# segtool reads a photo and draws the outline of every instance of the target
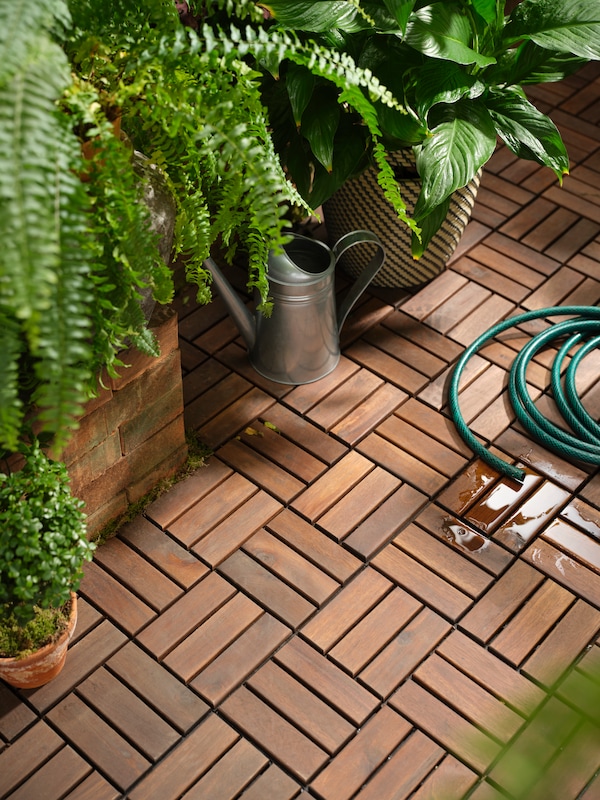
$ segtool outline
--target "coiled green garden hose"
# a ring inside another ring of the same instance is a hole
[[[474,453],[500,473],[520,481],[524,480],[525,472],[490,452],[469,429],[459,408],[459,386],[461,375],[468,360],[489,341],[507,329],[537,319],[558,316],[573,317],[557,323],[535,335],[516,357],[511,367],[509,378],[509,397],[517,418],[529,433],[544,446],[563,457],[595,465],[600,464],[600,426],[584,408],[576,390],[576,372],[583,358],[600,345],[600,308],[593,306],[555,306],[523,313],[497,324],[481,335],[466,349],[453,370],[449,390],[449,405],[451,416],[461,437]],[[544,347],[560,337],[567,337],[555,356],[551,371],[551,386],[555,402],[564,420],[571,429],[571,433],[553,423],[541,414],[532,401],[526,386],[526,370],[531,359]],[[564,360],[570,351],[578,344],[578,349],[571,358],[562,378]]]

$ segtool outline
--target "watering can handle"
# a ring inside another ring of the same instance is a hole
[[[336,263],[343,253],[355,245],[368,242],[372,242],[378,245],[378,251],[367,266],[361,273],[350,288],[338,311],[337,316],[338,331],[341,329],[350,310],[383,265],[385,258],[385,250],[380,240],[374,233],[364,230],[358,230],[347,234],[340,238],[332,248]]]

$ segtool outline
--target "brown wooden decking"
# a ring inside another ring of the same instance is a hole
[[[471,455],[449,421],[445,388],[450,366],[477,335],[509,314],[556,304],[596,304],[600,296],[600,71],[591,66],[561,84],[534,91],[561,129],[574,165],[561,190],[549,172],[499,150],[486,172],[472,220],[448,271],[416,293],[371,290],[345,324],[342,362],[332,375],[310,386],[285,387],[263,380],[249,367],[239,338],[219,299],[203,309],[182,305],[180,326],[188,424],[215,450],[207,466],[170,491],[99,550],[81,586],[79,626],[64,671],[52,684],[24,693],[0,685],[0,799],[5,800],[234,800],[290,800],[301,795],[326,800],[460,800],[498,800],[519,790],[520,779],[503,752],[522,752],[535,739],[555,793],[543,789],[544,799],[600,798],[600,747],[589,722],[575,711],[589,706],[589,694],[560,677],[574,661],[585,678],[600,662],[600,473],[554,456],[528,438],[515,422],[505,395],[506,370],[529,331],[508,335],[475,357],[461,395],[463,411],[473,430],[506,457],[523,463],[528,473],[522,486],[501,478]],[[589,412],[600,415],[599,353],[586,358],[578,380]],[[547,358],[541,355],[528,376],[541,407],[549,410]],[[569,740],[540,731],[564,712],[571,720]],[[524,721],[538,707],[544,710],[531,727]]]

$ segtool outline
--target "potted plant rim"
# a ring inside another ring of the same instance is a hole
[[[77,619],[77,592],[82,578],[84,561],[91,560],[95,547],[86,537],[86,524],[81,502],[71,494],[68,475],[63,463],[50,460],[35,439],[30,445],[21,445],[22,466],[18,470],[0,474],[0,678],[17,688],[34,688],[45,684],[59,673],[64,664],[68,647]]]
[[[331,48],[377,80],[393,100],[374,98],[375,124],[345,102],[344,89],[294,63],[283,63],[276,74],[265,69],[264,97],[270,109],[276,148],[301,193],[314,208],[325,202],[325,217],[333,238],[356,226],[362,199],[370,208],[364,227],[371,227],[389,247],[385,266],[377,280],[384,285],[416,285],[438,268],[427,263],[432,254],[432,241],[443,226],[456,193],[474,184],[500,140],[517,156],[550,168],[560,181],[569,169],[569,158],[556,125],[526,97],[527,85],[561,80],[588,61],[600,59],[600,4],[594,0],[523,0],[507,15],[504,0],[367,0],[358,3],[330,0],[311,5],[298,0],[272,0],[265,4],[275,30],[293,31],[303,42]],[[411,224],[403,237],[396,225],[391,236],[386,231],[398,216]],[[398,191],[394,192],[384,162],[392,166]],[[336,214],[356,210],[355,218],[339,220]],[[394,253],[393,242],[401,235],[400,253]]]

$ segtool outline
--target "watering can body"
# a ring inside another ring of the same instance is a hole
[[[251,315],[224,277],[212,259],[207,259],[205,265],[212,274],[215,285],[233,317],[246,343],[251,364],[258,373],[275,382],[294,385],[311,383],[325,376],[337,366],[340,356],[339,332],[350,309],[381,267],[384,260],[384,250],[378,238],[368,231],[355,231],[343,237],[331,249],[322,242],[293,234],[281,253],[269,253],[268,276],[273,307],[270,317],[258,312]],[[340,256],[350,247],[368,242],[375,246],[376,252],[369,264],[349,290],[340,308],[336,309],[335,286],[335,266]]]

